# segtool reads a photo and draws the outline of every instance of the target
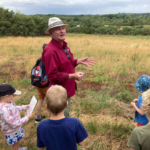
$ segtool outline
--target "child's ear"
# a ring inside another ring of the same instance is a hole
[[[46,103],[45,108],[48,110],[47,104]]]
[[[6,95],[4,97],[6,98],[10,95]]]
[[[68,107],[68,102],[67,100],[66,107]]]
[[[45,107],[49,113],[51,113],[48,107],[47,108],[47,104],[46,103]]]

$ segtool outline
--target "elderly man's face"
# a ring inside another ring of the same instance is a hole
[[[64,39],[65,41],[66,35],[66,30],[64,26],[58,26],[60,27],[56,27],[51,30],[53,31],[50,31],[50,33],[52,37],[53,38],[63,44]]]

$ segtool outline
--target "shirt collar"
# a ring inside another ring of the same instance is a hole
[[[63,44],[62,44],[53,38],[52,37],[52,42],[56,45],[61,48],[67,48],[67,42],[63,41]]]

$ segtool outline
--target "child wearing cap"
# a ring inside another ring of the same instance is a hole
[[[141,110],[145,115],[146,113],[146,115],[148,119],[149,120],[147,125],[139,127],[134,128],[132,132],[129,140],[127,144],[132,150],[150,150],[150,89],[148,90],[142,94],[142,98],[143,102],[141,109]]]
[[[20,111],[22,111],[28,108],[29,106],[30,105],[15,106],[15,104],[13,102],[14,95],[20,95],[21,93],[15,90],[15,89],[12,85],[8,84],[0,84],[0,118],[1,130],[5,135],[6,140],[8,144],[12,146],[12,150],[24,150],[28,149],[26,147],[22,148],[19,148],[19,142],[24,136],[24,131],[22,127],[23,124],[27,123],[27,121],[33,116],[30,114],[22,118],[20,116]]]
[[[68,104],[67,99],[67,94],[66,89],[61,86],[57,85],[54,85],[49,88],[46,94],[46,107],[48,111],[51,115],[50,119],[46,120],[40,122],[37,128],[37,144],[38,150],[43,150],[44,146],[48,150],[77,150],[77,143],[82,146],[85,138],[89,135],[88,134],[82,124],[75,118],[68,118],[64,116],[64,112],[65,106],[66,108]]]
[[[141,94],[138,99],[134,99],[132,103],[131,101],[131,105],[135,110],[135,121],[137,122],[137,126],[143,126],[147,124],[148,122],[148,120],[146,116],[142,110],[140,109],[142,105],[143,101],[142,94]],[[136,81],[135,85],[136,89],[142,93],[146,91],[150,88],[150,76],[146,75],[143,75]]]

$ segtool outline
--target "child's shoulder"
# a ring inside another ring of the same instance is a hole
[[[48,119],[46,120],[42,120],[39,124],[38,126],[46,124],[51,120]]]
[[[11,109],[11,105],[8,103],[0,103],[0,115],[4,115],[4,113],[9,112]]]
[[[138,101],[142,101],[142,94],[138,97]]]
[[[81,124],[79,120],[76,118],[66,118],[66,122],[68,122],[70,124],[77,125]]]
[[[10,109],[12,105],[12,103],[0,103],[0,109]]]
[[[69,121],[74,121],[78,122],[80,121],[76,118],[64,118]]]

